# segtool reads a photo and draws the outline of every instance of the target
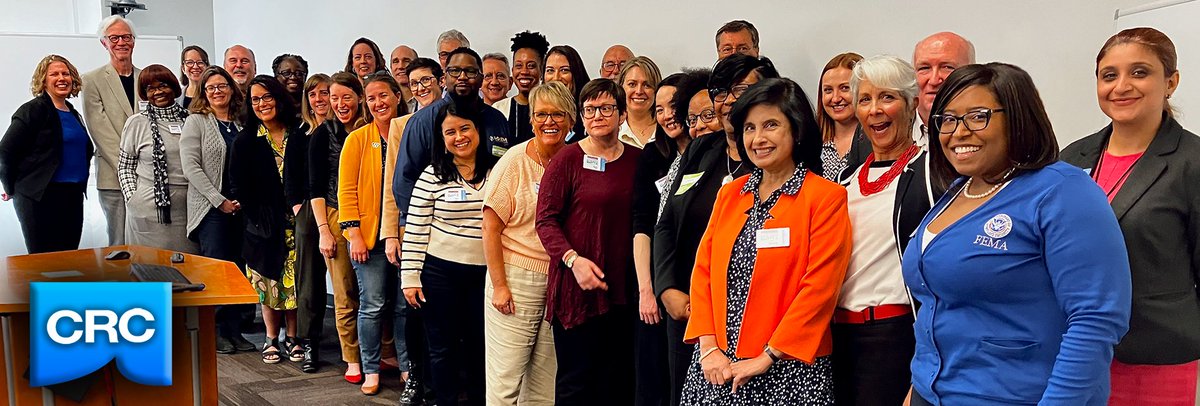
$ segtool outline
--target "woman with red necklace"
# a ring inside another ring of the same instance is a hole
[[[873,149],[863,164],[841,177],[848,191],[848,206],[852,229],[852,255],[833,318],[833,352],[834,386],[839,405],[901,404],[909,389],[911,377],[909,367],[915,345],[913,328],[914,308],[902,275],[901,258],[910,236],[938,197],[945,191],[931,185],[925,151],[915,145],[910,135],[916,113],[918,89],[914,69],[908,62],[893,56],[876,56],[856,63],[851,74],[850,85],[857,118]]]

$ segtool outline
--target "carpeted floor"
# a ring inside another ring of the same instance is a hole
[[[341,361],[336,332],[332,322],[332,309],[325,319],[324,336],[320,348],[322,367],[317,373],[307,374],[300,371],[298,363],[288,361],[286,357],[279,363],[272,365],[264,364],[258,351],[224,355],[218,354],[218,377],[219,397],[221,405],[284,405],[288,406],[309,405],[396,405],[402,388],[398,372],[384,373],[380,394],[373,396],[364,396],[357,385],[350,384],[343,379],[342,374],[345,370],[345,363]],[[260,318],[257,325],[259,333],[244,335],[247,339],[261,347],[265,340]]]

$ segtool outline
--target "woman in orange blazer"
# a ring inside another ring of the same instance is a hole
[[[683,404],[761,405],[770,404],[833,404],[830,322],[850,257],[851,236],[846,191],[821,177],[821,135],[804,91],[789,79],[767,79],[750,88],[733,107],[731,116],[740,154],[756,166],[751,173],[725,185],[718,194],[711,220],[699,247],[692,279],[692,313],[684,336],[686,341],[699,344],[684,387]]]

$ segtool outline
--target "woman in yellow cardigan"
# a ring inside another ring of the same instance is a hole
[[[772,404],[833,404],[830,321],[850,258],[851,235],[846,190],[822,177],[821,138],[812,110],[800,86],[788,79],[767,79],[750,88],[733,107],[732,115],[739,154],[755,166],[751,173],[725,185],[718,194],[712,217],[699,246],[691,284],[691,314],[684,339],[699,344],[683,390],[683,404],[761,405]]]
[[[396,235],[396,230],[383,230],[382,213],[384,159],[388,146],[388,131],[391,119],[396,116],[400,98],[400,87],[388,73],[375,73],[367,76],[364,87],[366,107],[373,119],[370,123],[350,133],[345,141],[340,158],[338,183],[339,221],[347,241],[349,254],[359,283],[359,296],[358,331],[364,381],[361,390],[365,395],[378,394],[382,329],[386,318],[398,318],[397,306],[401,305],[403,298],[399,296],[397,268],[385,256],[385,245],[400,243],[394,238],[386,238],[386,235]],[[403,345],[403,330],[396,332],[397,345]],[[404,324],[397,321],[393,325],[400,329]]]

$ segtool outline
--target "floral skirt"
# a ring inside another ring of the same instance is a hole
[[[295,272],[296,256],[294,231],[292,227],[288,227],[285,231],[285,244],[288,251],[279,280],[271,279],[263,276],[248,266],[246,271],[251,283],[259,297],[259,303],[276,310],[297,310],[296,283]]]

